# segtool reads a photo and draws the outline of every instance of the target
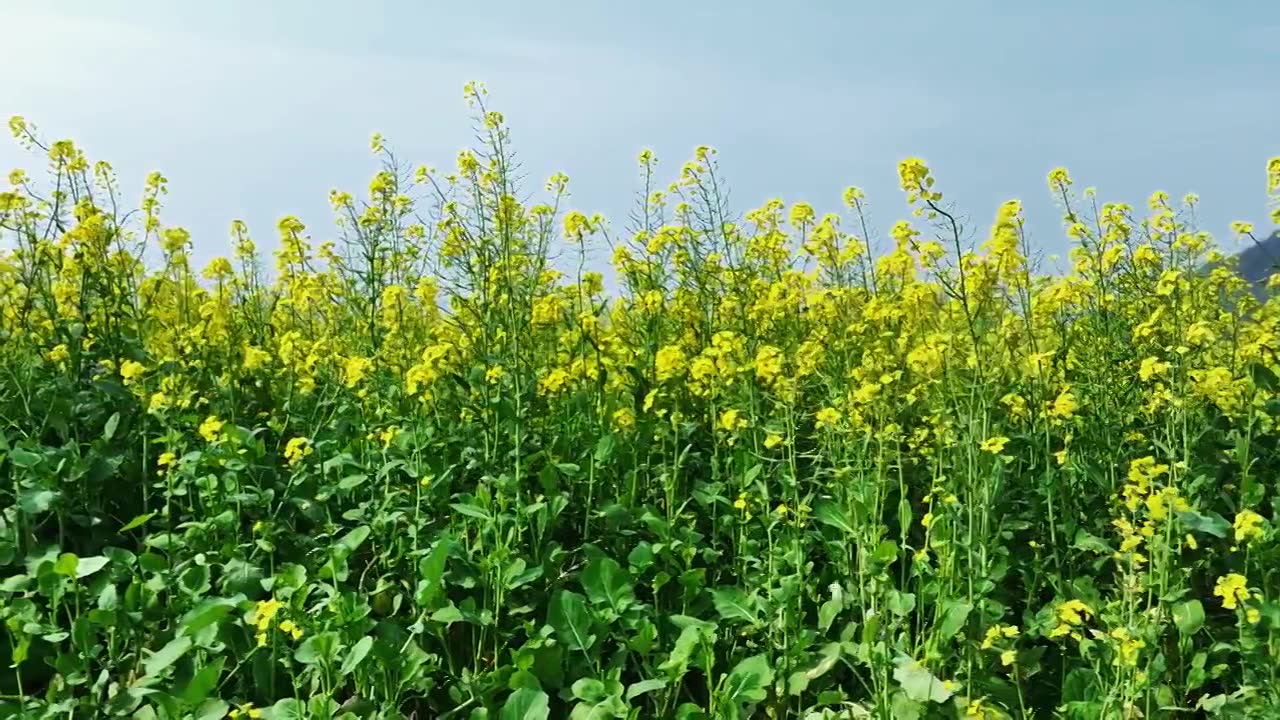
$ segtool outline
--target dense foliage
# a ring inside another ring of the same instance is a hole
[[[46,179],[14,171],[0,204],[0,538],[1,716],[37,718],[733,718],[1276,717],[1280,712],[1280,581],[1275,530],[1280,300],[1258,301],[1195,224],[1196,198],[1152,194],[1149,212],[1098,200],[1058,169],[1048,179],[1073,243],[1070,271],[1055,276],[1032,266],[1019,202],[1007,201],[975,248],[924,162],[909,158],[898,169],[915,220],[895,223],[888,252],[874,253],[863,193],[848,188],[843,215],[775,201],[736,217],[727,205],[713,150],[701,147],[668,188],[657,184],[652,153],[640,155],[642,193],[624,230],[566,207],[567,177],[552,177],[540,203],[518,189],[507,127],[470,85],[479,143],[448,173],[407,169],[376,135],[371,148],[382,165],[365,194],[332,193],[340,239],[314,246],[298,218],[281,219],[274,270],[266,270],[243,222],[232,225],[232,257],[192,269],[190,234],[160,220],[166,180],[153,173],[137,208],[127,206],[106,163],[91,164],[71,141],[47,142],[20,117],[9,123],[15,137],[49,165]],[[1267,189],[1280,204],[1280,158],[1268,164]],[[610,249],[617,292],[595,272]]]

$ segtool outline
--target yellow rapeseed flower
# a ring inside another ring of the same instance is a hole
[[[226,423],[215,416],[208,416],[201,424],[198,429],[200,436],[207,442],[212,443],[219,439]]]
[[[999,454],[1004,448],[1009,441],[1009,438],[1004,436],[995,436],[981,441],[980,445],[980,449],[986,452],[994,454]]]
[[[818,429],[827,429],[835,427],[840,421],[842,416],[839,411],[831,407],[825,407],[815,414],[816,425]]]
[[[284,456],[289,465],[296,465],[313,452],[310,440],[304,437],[296,437],[290,439],[286,444],[284,452]]]
[[[1223,607],[1227,609],[1236,609],[1239,603],[1249,600],[1251,596],[1247,586],[1247,579],[1242,575],[1235,573],[1232,573],[1219,577],[1214,587],[1213,594],[1222,598]]]
[[[131,360],[127,360],[121,363],[119,370],[120,375],[125,385],[131,385],[146,372],[146,368],[142,363]]]
[[[1262,538],[1264,533],[1262,526],[1263,520],[1262,516],[1248,509],[1244,509],[1236,514],[1234,521],[1234,535],[1236,542],[1248,543],[1253,540]]]

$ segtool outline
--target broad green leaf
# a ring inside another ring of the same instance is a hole
[[[330,631],[326,631],[309,636],[297,649],[294,654],[294,659],[306,665],[329,664],[336,658],[339,651],[340,643],[337,633]]]
[[[575,681],[571,687],[571,691],[574,698],[585,701],[592,702],[596,702],[606,697],[608,693],[604,682],[593,678],[581,678]]]
[[[193,636],[201,630],[219,621],[228,614],[235,607],[235,602],[226,598],[210,598],[203,601],[193,609],[187,612],[179,626],[179,633],[186,636]]]
[[[828,630],[834,620],[844,608],[842,595],[838,595],[826,601],[819,607],[818,616],[819,629],[824,632]]]
[[[526,687],[522,687],[512,692],[508,697],[502,708],[499,716],[501,720],[545,720],[550,716],[549,697],[544,691]]]
[[[365,658],[368,654],[373,645],[373,638],[369,636],[364,636],[349,650],[339,670],[339,676],[345,676],[351,674]]]
[[[774,671],[767,658],[763,653],[741,660],[730,672],[725,681],[724,690],[724,699],[729,702],[738,703],[758,703],[765,699],[768,687],[773,679]]]
[[[105,424],[103,436],[105,440],[110,441],[114,436],[120,421],[120,416],[119,412],[115,412],[110,416]]]
[[[674,645],[666,660],[660,665],[658,669],[669,674],[671,680],[677,680],[687,672],[691,663],[697,667],[695,652],[704,645],[714,641],[716,626],[693,618],[686,618],[689,622],[683,625]]]
[[[625,697],[629,701],[643,694],[644,694],[667,687],[667,681],[660,679],[646,679],[631,684],[627,688]]]
[[[285,698],[278,701],[270,707],[263,710],[262,720],[302,720],[307,717],[307,708],[303,702],[294,698]]]
[[[78,569],[79,559],[74,553],[62,553],[55,562],[53,569],[55,573],[69,578],[76,576]]]
[[[953,693],[945,687],[943,681],[938,679],[927,669],[914,660],[907,657],[901,657],[896,661],[897,665],[893,673],[893,677],[899,684],[908,698],[917,702],[929,702],[942,703],[947,701]]]
[[[153,518],[157,514],[154,512],[141,514],[135,517],[122,527],[120,528],[119,532],[123,533],[140,527]]]
[[[713,602],[717,611],[723,620],[740,620],[752,624],[757,624],[760,604],[759,598],[753,594],[749,595],[737,587],[729,587],[712,590]]]
[[[1210,512],[1204,514],[1194,511],[1178,512],[1179,518],[1184,528],[1209,534],[1219,538],[1226,538],[1231,528],[1231,523],[1217,513]]]
[[[8,456],[10,461],[17,467],[30,468],[38,464],[41,460],[42,456],[38,454],[22,448],[18,448],[11,451]]]
[[[1073,549],[1090,552],[1102,555],[1110,555],[1114,553],[1114,549],[1102,539],[1090,533],[1082,527],[1076,533],[1072,547]]]
[[[568,649],[586,651],[593,645],[596,639],[591,633],[591,617],[583,596],[568,590],[560,590],[552,599],[548,612],[547,624],[551,626],[560,640]]]
[[[634,601],[634,593],[629,576],[619,563],[609,557],[595,557],[589,562],[580,575],[580,581],[588,599],[594,604],[607,604],[615,610],[621,612]]]
[[[433,607],[443,592],[443,579],[451,546],[451,539],[447,536],[441,536],[436,542],[429,552],[418,562],[418,571],[419,579],[416,595],[416,602],[423,607]]]
[[[1077,667],[1068,672],[1063,680],[1062,695],[1063,701],[1087,701],[1095,698],[1101,685],[1101,681],[1097,673],[1093,669]]]
[[[144,671],[147,676],[156,676],[171,666],[187,652],[193,646],[190,636],[182,635],[173,639],[162,648],[142,661]]]
[[[459,609],[451,603],[450,603],[432,613],[429,620],[451,626],[452,623],[464,621],[464,617]]]
[[[350,531],[339,540],[336,544],[350,553],[354,552],[369,537],[371,530],[368,525],[360,525]]]
[[[901,617],[905,617],[913,612],[916,606],[916,598],[914,594],[901,592],[896,590],[890,590],[887,594],[887,607],[893,613]]]
[[[453,503],[449,506],[460,514],[467,516],[476,518],[487,521],[492,520],[492,516],[484,509],[471,504],[461,503]]]
[[[616,444],[616,436],[612,434],[607,434],[600,437],[596,446],[594,455],[596,463],[605,463],[612,457]]]
[[[200,705],[216,687],[219,680],[226,660],[226,656],[220,656],[205,664],[196,672],[183,690],[182,699],[187,705],[194,706]]]
[[[103,568],[110,562],[108,558],[103,556],[92,556],[80,558],[75,573],[76,578],[84,578],[97,572]]]
[[[852,535],[855,531],[850,523],[844,510],[833,500],[825,499],[817,502],[813,510],[813,517],[823,523],[840,530],[845,533]]]
[[[215,698],[205,700],[195,711],[195,720],[221,720],[227,716],[232,707],[226,701]]]
[[[365,483],[368,479],[367,474],[360,473],[351,475],[344,477],[338,481],[338,489],[345,491],[351,490]]]
[[[1176,626],[1181,633],[1188,636],[1195,634],[1203,625],[1205,621],[1205,612],[1199,599],[1191,599],[1173,606],[1172,615]]]
[[[819,659],[809,668],[792,673],[788,680],[788,694],[795,696],[802,694],[807,688],[809,683],[830,671],[838,662],[842,654],[841,644],[833,641],[822,648]]]
[[[973,609],[973,605],[965,601],[952,600],[948,602],[941,622],[938,629],[938,636],[944,639],[951,639],[963,628],[969,616]]]

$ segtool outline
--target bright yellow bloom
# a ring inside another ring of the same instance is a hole
[[[290,466],[296,465],[313,452],[310,440],[304,437],[294,437],[287,442],[284,452],[284,457]]]
[[[719,427],[726,432],[736,432],[744,428],[748,425],[748,421],[737,409],[729,408],[722,413],[719,419]]]
[[[257,719],[262,717],[262,711],[254,706],[253,703],[246,703],[230,710],[227,716],[230,720]]]
[[[784,441],[783,437],[777,433],[769,432],[766,437],[763,444],[766,449],[773,449],[782,444]]]
[[[1004,436],[997,436],[981,441],[980,446],[981,450],[994,454],[999,454],[1004,448],[1009,441],[1009,438]]]
[[[1236,609],[1239,603],[1249,600],[1251,596],[1247,584],[1247,579],[1242,575],[1235,573],[1232,573],[1219,577],[1214,587],[1213,594],[1222,598],[1223,607],[1227,609]]]
[[[1262,527],[1263,519],[1259,514],[1247,509],[1243,509],[1236,515],[1233,523],[1235,541],[1246,543],[1263,537],[1264,532]]]
[[[819,429],[827,429],[835,427],[840,421],[842,417],[839,411],[831,407],[826,407],[815,413],[816,427]]]
[[[270,363],[272,355],[266,351],[251,345],[245,345],[243,352],[243,359],[242,368],[247,372],[251,372]]]
[[[221,435],[225,422],[214,416],[208,416],[201,424],[198,429],[200,436],[207,442],[215,442]]]
[[[302,637],[303,631],[291,620],[284,620],[277,626],[281,631],[291,636],[292,639],[296,641]]]
[[[655,367],[658,382],[663,382],[679,375],[683,372],[686,365],[686,357],[684,352],[678,345],[668,345],[658,350],[655,359]]]
[[[1054,400],[1049,410],[1049,414],[1055,417],[1063,419],[1069,419],[1074,415],[1079,406],[1074,394],[1067,390],[1063,390]]]
[[[119,372],[125,385],[131,385],[146,372],[146,368],[142,363],[131,360],[127,360],[120,364]]]

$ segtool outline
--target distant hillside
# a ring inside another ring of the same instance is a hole
[[[1269,237],[1247,248],[1238,255],[1238,271],[1241,276],[1252,283],[1256,294],[1260,295],[1265,292],[1265,284],[1268,278],[1273,274],[1280,271],[1280,229]]]

